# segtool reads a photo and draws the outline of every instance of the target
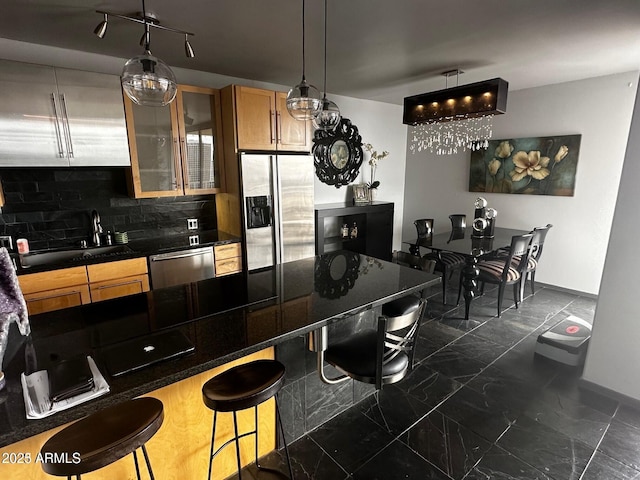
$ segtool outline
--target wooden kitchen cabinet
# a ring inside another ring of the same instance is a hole
[[[149,291],[150,288],[146,258],[136,258],[132,259],[91,265],[86,266],[88,276],[90,293],[92,302],[96,302],[110,299]]]
[[[289,114],[286,108],[286,99],[287,93],[242,86],[230,86],[223,89],[223,95],[232,95],[235,114],[235,133],[237,150],[292,151],[301,151],[308,152],[311,148],[311,135],[309,122],[298,121]]]
[[[149,287],[146,258],[138,258],[77,267],[67,268],[17,276],[26,302],[29,314],[33,315],[65,308],[148,291]]]
[[[37,273],[22,275],[17,277],[27,305],[29,316],[79,305],[91,303],[91,297],[89,291],[86,267],[82,266]]]
[[[215,274],[217,277],[239,272],[242,272],[242,258],[241,243],[232,243],[230,244],[215,245],[214,248],[215,270]]]
[[[129,178],[130,193],[136,198],[146,198],[217,193],[224,190],[224,169],[222,142],[222,127],[220,101],[220,94],[217,89],[180,85],[175,100],[166,108],[138,106],[125,96],[125,106],[131,158],[131,174]]]

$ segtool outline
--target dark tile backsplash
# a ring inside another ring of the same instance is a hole
[[[32,250],[73,246],[91,238],[91,210],[99,211],[103,231],[127,231],[130,240],[187,233],[187,218],[199,218],[199,231],[216,229],[215,197],[210,195],[160,198],[154,199],[133,199],[128,196],[126,181],[127,170],[123,168],[69,168],[65,169],[32,168],[28,169],[1,169],[0,174],[6,202],[0,214],[0,234],[10,235],[14,238],[27,238]]]

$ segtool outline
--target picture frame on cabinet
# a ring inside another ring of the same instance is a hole
[[[352,184],[353,194],[353,201],[354,205],[365,205],[370,203],[369,190],[367,184]]]

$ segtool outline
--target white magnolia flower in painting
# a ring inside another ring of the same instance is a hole
[[[513,151],[514,147],[507,141],[505,140],[500,143],[496,148],[495,152],[495,156],[501,158],[506,158],[510,156]]]
[[[559,163],[561,160],[565,158],[569,151],[568,147],[566,145],[562,145],[559,149],[554,159],[555,163]]]
[[[547,177],[551,172],[546,168],[550,161],[550,157],[540,157],[540,151],[533,150],[529,152],[519,151],[513,156],[513,162],[515,166],[514,170],[509,173],[513,181],[518,181],[523,179],[528,176],[538,180],[541,180]]]
[[[494,158],[488,165],[487,167],[489,172],[491,176],[495,176],[502,165],[502,164],[499,159]]]

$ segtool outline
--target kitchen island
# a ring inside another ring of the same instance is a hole
[[[36,436],[42,443],[59,427],[94,411],[135,397],[152,393],[165,402],[165,424],[159,433],[172,429],[180,432],[155,447],[172,453],[163,455],[154,454],[154,439],[148,444],[152,461],[175,462],[185,469],[194,456],[193,462],[206,465],[206,452],[209,442],[211,414],[204,413],[199,389],[205,381],[223,368],[250,357],[273,358],[273,346],[307,333],[322,326],[345,319],[404,295],[420,291],[440,281],[438,276],[349,252],[335,252],[322,256],[293,262],[249,273],[237,274],[72,308],[31,317],[32,339],[15,347],[22,339],[13,334],[13,353],[5,359],[6,389],[0,393],[0,446],[9,446],[0,452],[17,452]],[[46,368],[51,362],[78,354],[91,354],[110,385],[110,392],[106,395],[43,419],[26,420],[19,374]],[[195,347],[195,352],[177,359],[169,360],[116,377],[110,376],[101,356],[105,350],[132,338],[149,335],[168,330],[179,330],[189,338]],[[203,427],[208,434],[193,430],[193,422]],[[260,421],[270,427],[273,438],[273,419]],[[184,450],[175,448],[187,441]],[[171,409],[186,409],[175,414]],[[264,448],[274,448],[272,442]]]

